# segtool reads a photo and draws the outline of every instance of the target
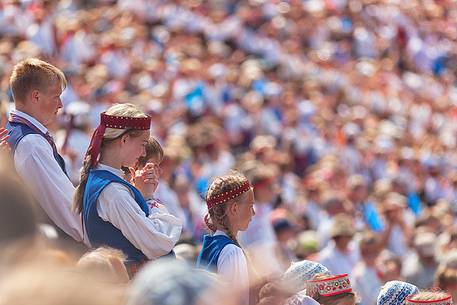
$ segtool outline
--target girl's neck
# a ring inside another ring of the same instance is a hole
[[[227,230],[222,228],[217,228],[217,231],[222,232],[227,235],[227,236],[231,238],[232,235],[234,237],[237,238],[238,231],[227,232]]]

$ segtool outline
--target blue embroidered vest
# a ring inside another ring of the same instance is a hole
[[[110,223],[105,221],[98,215],[97,208],[97,201],[104,188],[113,182],[119,183],[124,185],[132,192],[135,200],[146,215],[149,216],[149,208],[141,193],[132,185],[123,179],[108,171],[104,170],[91,170],[89,174],[83,197],[83,221],[86,232],[90,242],[93,247],[97,247],[105,245],[123,251],[127,256],[127,261],[137,262],[149,259],[125,237],[122,232]]]
[[[217,271],[217,265],[218,259],[224,247],[230,244],[236,245],[233,240],[228,237],[224,235],[218,235],[214,236],[206,235],[204,237],[202,248],[197,259],[196,266],[199,268],[205,269],[211,271]]]

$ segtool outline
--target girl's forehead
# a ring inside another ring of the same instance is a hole
[[[245,200],[249,202],[253,202],[254,200],[254,193],[252,189],[252,188],[246,193],[246,197]]]

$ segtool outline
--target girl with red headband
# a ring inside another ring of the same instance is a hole
[[[180,221],[172,215],[163,213],[151,213],[145,198],[151,198],[157,184],[158,174],[155,164],[147,164],[142,171],[135,174],[133,185],[124,179],[122,167],[133,168],[139,158],[145,154],[145,146],[149,141],[151,119],[132,104],[116,104],[109,108],[106,112],[101,114],[101,122],[99,126],[94,132],[82,169],[80,183],[76,190],[73,206],[75,211],[82,214],[83,228],[91,246],[96,247],[104,245],[123,251],[127,255],[126,265],[129,275],[133,276],[144,263],[170,253],[180,236],[182,227]]]
[[[209,187],[206,197],[206,201],[208,209],[208,213],[205,217],[205,221],[209,229],[215,233],[212,235],[205,235],[202,248],[197,260],[197,267],[209,270],[216,271],[225,280],[230,284],[235,285],[245,291],[244,299],[246,304],[249,300],[249,276],[247,260],[244,253],[237,240],[237,232],[246,230],[252,218],[255,214],[253,207],[254,201],[254,194],[251,186],[246,177],[236,172],[216,178]]]

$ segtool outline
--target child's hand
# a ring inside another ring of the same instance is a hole
[[[159,173],[158,166],[152,163],[147,163],[143,169],[135,171],[133,169],[130,169],[132,173],[134,184],[141,192],[145,198],[151,198],[155,191],[158,185]]]

